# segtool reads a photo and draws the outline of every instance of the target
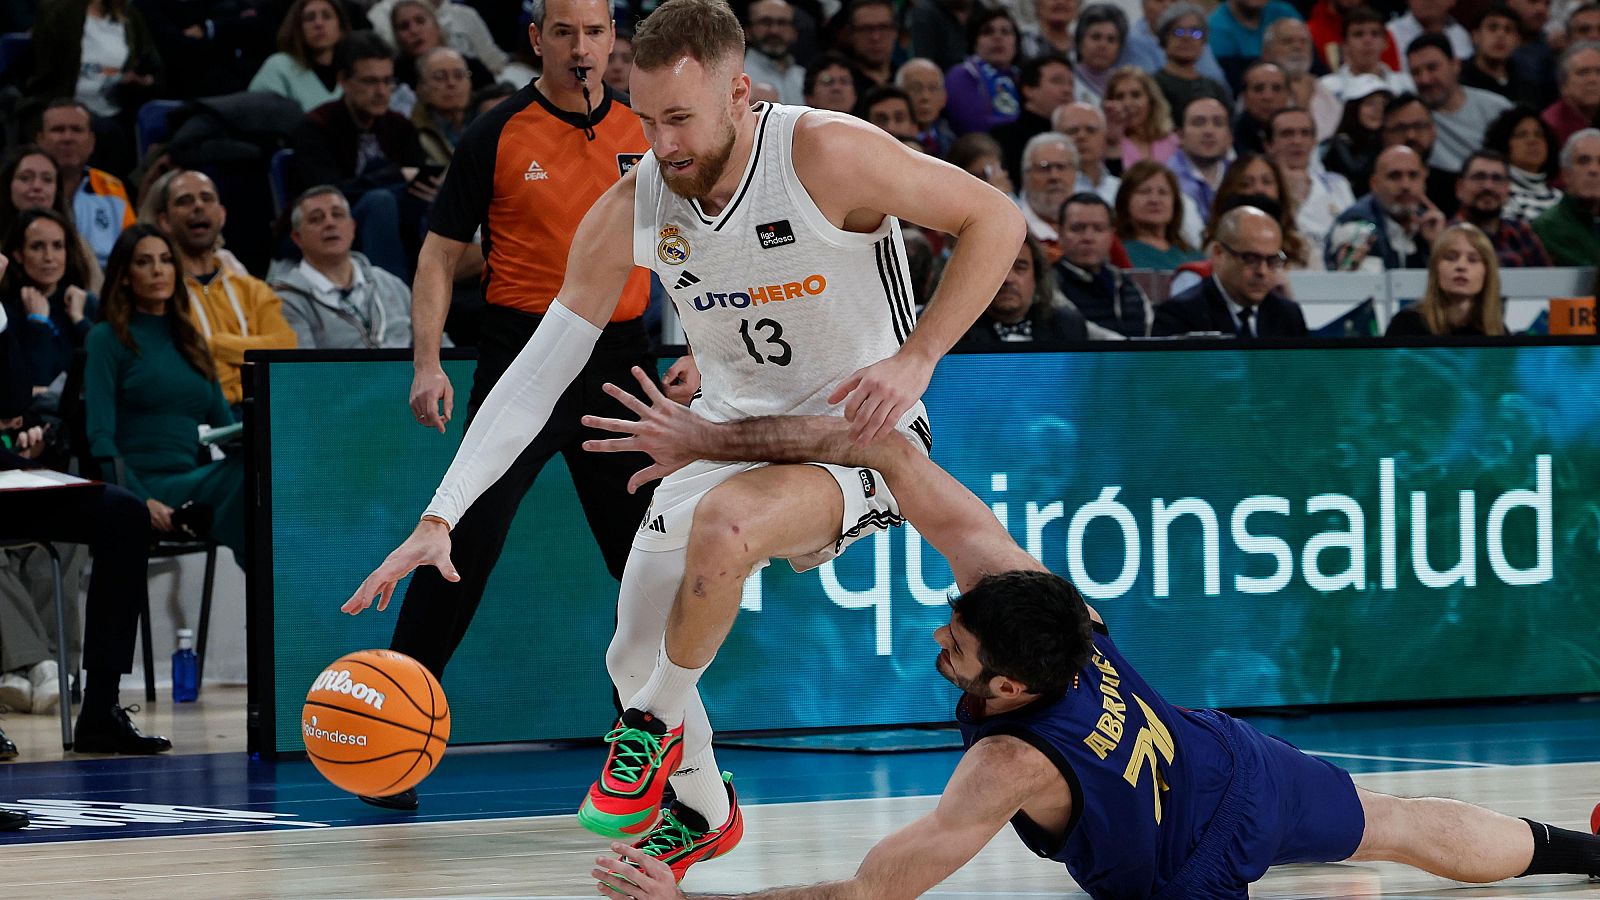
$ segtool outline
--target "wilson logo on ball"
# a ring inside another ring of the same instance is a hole
[[[376,709],[381,710],[385,699],[385,694],[363,683],[353,681],[348,670],[330,670],[322,672],[311,687],[311,693],[322,690],[349,695],[354,699],[362,701]]]

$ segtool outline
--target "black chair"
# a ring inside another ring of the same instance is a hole
[[[80,475],[126,487],[125,463],[119,458],[94,457],[90,453],[82,391],[86,353],[80,350],[76,353],[66,381],[60,406],[60,414],[68,429],[70,446]],[[200,684],[197,689],[202,686],[214,588],[217,555],[220,544],[214,539],[195,540],[159,537],[150,550],[150,559],[166,559],[201,553],[206,557],[198,632],[197,665]],[[154,657],[148,605],[140,614],[140,625],[146,701],[153,703],[156,699]],[[202,448],[200,462],[209,461],[209,448]]]
[[[64,594],[60,554],[54,545],[47,541],[10,538],[0,538],[0,549],[19,549],[36,546],[50,557],[56,619],[56,659],[62,687],[59,705],[63,750],[70,751],[73,746],[73,734],[72,715],[73,689],[68,689],[68,680],[66,606],[68,601]]]

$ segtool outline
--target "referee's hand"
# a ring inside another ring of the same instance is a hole
[[[453,413],[453,386],[439,365],[430,369],[416,371],[410,393],[410,408],[418,423],[444,433]]]

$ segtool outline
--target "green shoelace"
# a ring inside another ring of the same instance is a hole
[[[637,783],[645,771],[658,766],[665,752],[655,735],[644,729],[627,727],[619,727],[607,734],[604,740],[616,745],[611,772],[612,776],[630,784]],[[635,743],[643,744],[644,750],[635,749]]]
[[[660,858],[664,855],[687,847],[702,835],[684,825],[669,809],[663,811],[660,821],[649,838],[639,849],[646,854]]]

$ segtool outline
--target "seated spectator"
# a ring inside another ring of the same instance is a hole
[[[1369,96],[1372,90],[1359,80],[1365,75],[1377,79],[1383,89],[1395,96],[1414,91],[1414,86],[1409,76],[1397,71],[1400,64],[1390,35],[1385,26],[1385,16],[1369,6],[1358,5],[1346,12],[1343,18],[1343,43],[1342,62],[1331,60],[1330,65],[1338,62],[1334,72],[1321,78],[1321,82],[1340,102],[1347,103],[1356,98],[1353,94],[1357,85],[1362,84],[1362,96]]]
[[[1561,200],[1534,220],[1533,227],[1555,264],[1562,266],[1593,266],[1600,257],[1600,129],[1588,128],[1575,133],[1564,146],[1561,155],[1561,171],[1566,193]]]
[[[918,58],[904,63],[896,73],[895,85],[905,91],[911,100],[914,119],[918,129],[917,140],[927,152],[939,158],[946,158],[957,136],[944,116],[947,96],[944,84],[944,73],[931,60]]]
[[[1326,170],[1344,177],[1358,196],[1365,194],[1377,155],[1384,147],[1384,112],[1393,96],[1379,79],[1371,76],[1363,76],[1351,85],[1337,132],[1322,148],[1322,163]]]
[[[1158,35],[1165,55],[1165,63],[1153,76],[1154,84],[1171,111],[1181,110],[1194,100],[1203,97],[1211,97],[1231,109],[1233,102],[1233,94],[1224,77],[1210,75],[1201,69],[1201,63],[1210,51],[1206,41],[1209,25],[1202,8],[1185,0],[1171,4],[1160,18]]]
[[[1307,23],[1317,55],[1328,69],[1338,69],[1347,53],[1349,15],[1359,9],[1371,9],[1364,4],[1364,0],[1316,0],[1309,13]],[[1380,16],[1375,23],[1382,34],[1384,45],[1381,57],[1382,62],[1392,70],[1399,67],[1398,50],[1392,43],[1384,26],[1384,19]]]
[[[1462,223],[1447,227],[1433,243],[1426,287],[1421,302],[1396,312],[1386,331],[1386,337],[1482,335],[1506,335],[1495,252],[1485,234],[1473,225]]]
[[[408,119],[388,109],[394,86],[393,63],[386,46],[373,35],[357,33],[339,46],[341,97],[311,111],[292,136],[295,151],[292,183],[301,187],[332,183],[351,201],[366,255],[373,263],[403,278],[409,276],[409,262],[420,244],[423,217],[437,190],[438,178],[420,177],[416,170],[427,161],[416,129]]]
[[[472,120],[486,113],[502,102],[516,93],[516,89],[502,81],[480,90],[473,92],[470,105],[472,112]]]
[[[1259,154],[1264,152],[1264,134],[1267,124],[1275,113],[1289,106],[1288,80],[1284,72],[1272,63],[1262,60],[1251,64],[1244,73],[1241,107],[1232,124],[1234,153],[1239,154],[1249,153]]]
[[[1559,145],[1556,141],[1554,130],[1530,107],[1520,105],[1500,115],[1490,126],[1485,138],[1485,147],[1503,155],[1508,160],[1511,183],[1505,215],[1530,222],[1560,201],[1563,193],[1551,184],[1558,171]]]
[[[1078,154],[1079,166],[1074,192],[1091,192],[1097,194],[1108,204],[1114,204],[1121,180],[1109,172],[1107,164],[1107,130],[1105,117],[1099,108],[1086,102],[1077,101],[1057,108],[1052,117],[1052,130],[1064,134],[1073,141]]]
[[[1411,149],[1424,161],[1425,171],[1426,197],[1447,217],[1455,214],[1457,202],[1455,192],[1456,173],[1432,162],[1438,158],[1435,149],[1437,138],[1436,126],[1430,112],[1417,95],[1403,94],[1390,101],[1385,107],[1383,121],[1383,142],[1385,147],[1403,145]]]
[[[1394,44],[1401,52],[1401,73],[1411,76],[1410,61],[1407,57],[1407,51],[1413,41],[1424,34],[1439,34],[1448,41],[1456,59],[1468,58],[1474,53],[1470,33],[1450,15],[1457,0],[1407,0],[1407,14],[1389,22],[1387,27]]]
[[[1020,69],[1022,108],[1017,119],[992,129],[991,133],[1001,145],[1005,162],[1015,181],[1021,179],[1021,158],[1024,146],[1035,136],[1050,130],[1050,117],[1057,107],[1072,101],[1074,80],[1072,67],[1065,57],[1053,55],[1029,59]]]
[[[795,8],[783,0],[756,0],[747,7],[746,22],[747,47],[744,70],[754,83],[767,83],[777,88],[780,103],[798,105],[804,102],[805,68],[795,60],[794,49],[798,37]],[[617,90],[627,94],[625,81]],[[942,91],[942,72],[939,84]]]
[[[466,125],[466,114],[472,88],[471,77],[466,60],[455,49],[440,46],[428,52],[417,63],[419,78],[417,102],[410,117],[417,131],[427,162],[447,167]]]
[[[1355,202],[1354,192],[1344,176],[1313,165],[1315,127],[1310,115],[1305,109],[1289,108],[1280,111],[1269,121],[1265,155],[1281,173],[1286,190],[1285,205],[1293,208],[1295,227],[1314,251],[1301,261],[1321,268],[1321,249],[1336,217]]]
[[[1330,137],[1336,129],[1343,110],[1343,103],[1312,73],[1315,55],[1309,31],[1305,23],[1297,19],[1286,18],[1278,20],[1268,27],[1264,47],[1263,59],[1278,66],[1286,75],[1288,86],[1288,105],[1308,110],[1313,118],[1318,143]]]
[[[510,57],[494,41],[485,22],[477,10],[468,4],[438,0],[434,5],[437,20],[443,31],[447,45],[468,57],[476,59],[497,75],[510,64]],[[398,47],[391,20],[391,11],[397,0],[381,0],[368,10],[367,16],[374,31],[391,48]]]
[[[1170,161],[1170,167],[1177,177],[1179,188],[1200,210],[1209,209],[1215,197],[1215,192],[1234,154],[1228,114],[1218,101],[1207,97],[1193,102],[1181,112],[1178,133],[1180,148]]]
[[[1546,267],[1552,264],[1541,242],[1526,221],[1507,216],[1505,208],[1510,192],[1510,180],[1508,166],[1503,156],[1493,151],[1479,150],[1468,157],[1458,181],[1459,212],[1450,224],[1464,223],[1473,225],[1486,235],[1493,246],[1500,268]]]
[[[1128,255],[1132,269],[1170,270],[1202,256],[1184,239],[1182,194],[1172,170],[1146,159],[1125,170],[1116,200],[1116,231]]]
[[[805,105],[815,108],[841,112],[852,112],[857,102],[854,73],[850,63],[843,57],[829,52],[818,58],[805,72],[804,85]]]
[[[1286,219],[1284,208],[1277,200],[1264,194],[1250,194],[1235,191],[1227,194],[1220,194],[1211,219],[1207,224],[1201,238],[1201,246],[1208,246],[1213,238],[1213,229],[1228,211],[1247,206],[1260,210],[1282,226]],[[1198,285],[1213,274],[1212,260],[1208,256],[1181,265],[1174,271],[1168,287],[1168,296],[1176,296]],[[1287,296],[1291,296],[1287,265],[1279,275],[1278,288]]]
[[[608,56],[606,69],[602,77],[604,84],[621,95],[627,96],[634,57],[633,43],[634,33],[632,29],[626,26],[615,26],[612,49]],[[797,72],[795,80],[795,95],[798,99],[802,73]],[[771,102],[784,102],[779,96]],[[777,87],[768,84],[775,92]],[[504,78],[505,70],[501,71]],[[758,83],[754,78],[752,83]]]
[[[1110,158],[1120,159],[1120,170],[1125,171],[1139,161],[1148,159],[1164,164],[1178,152],[1179,140],[1174,130],[1171,108],[1150,75],[1133,67],[1124,67],[1116,72],[1109,81],[1105,100],[1102,105],[1111,138]]]
[[[1567,47],[1586,42],[1600,41],[1600,4],[1592,0],[1568,7],[1565,37]]]
[[[1236,92],[1242,89],[1242,76],[1246,66],[1262,55],[1265,28],[1280,18],[1301,18],[1295,8],[1284,0],[1224,0],[1209,16],[1210,46],[1228,78],[1228,86]]]
[[[1020,58],[1025,59],[1051,54],[1063,55],[1071,58],[1075,50],[1074,31],[1078,24],[1079,0],[1034,0],[1030,3],[1015,2],[1007,4],[1019,18],[1019,26],[1021,31]],[[1031,11],[1033,20],[1027,19]]]
[[[278,51],[267,58],[250,82],[248,90],[271,92],[294,101],[308,112],[341,96],[334,50],[351,29],[343,7],[337,0],[294,0],[279,27],[277,38]]]
[[[1161,336],[1203,333],[1231,334],[1243,339],[1281,337],[1304,337],[1308,332],[1300,306],[1276,290],[1287,259],[1282,250],[1282,239],[1277,220],[1257,209],[1242,206],[1227,212],[1215,226],[1215,235],[1208,246],[1213,275],[1200,284],[1158,305],[1153,332]]]
[[[156,227],[140,224],[129,228],[118,240],[107,269],[103,321],[92,329],[86,341],[85,404],[90,454],[99,459],[121,459],[126,488],[147,504],[154,531],[172,531],[175,510],[191,503],[211,511],[210,535],[232,550],[241,567],[248,568],[244,532],[245,501],[243,456],[201,463],[198,425],[227,426],[234,422],[203,335],[191,324],[188,297],[179,279],[177,253],[170,239]]]
[[[908,140],[920,148],[910,97],[902,90],[891,85],[876,87],[868,91],[859,103],[854,114],[896,138]]]
[[[1170,0],[1141,0],[1142,16],[1130,24],[1127,40],[1121,61],[1125,65],[1132,65],[1154,75],[1163,69],[1168,61],[1165,43],[1168,37],[1161,25],[1164,14],[1175,4]],[[1204,12],[1196,8],[1196,16],[1201,21],[1200,55],[1195,65],[1199,75],[1221,84],[1227,80],[1209,47],[1204,41]]]
[[[102,268],[119,234],[135,222],[135,212],[126,188],[121,180],[108,172],[86,165],[94,152],[96,141],[88,109],[76,100],[55,100],[43,112],[35,142],[55,161],[61,174],[63,195],[70,199],[73,223]]]
[[[1149,337],[1154,317],[1153,307],[1143,289],[1110,261],[1113,238],[1112,208],[1098,195],[1085,192],[1070,196],[1061,208],[1059,229],[1062,255],[1055,267],[1058,285],[1067,301],[1087,319],[1090,327],[1104,329],[1125,337]]]
[[[1509,7],[1497,2],[1487,10],[1471,33],[1474,50],[1472,57],[1461,64],[1460,84],[1468,87],[1493,93],[1515,103],[1533,92],[1534,86],[1525,82],[1521,72],[1510,64],[1520,42],[1518,16]]]
[[[1558,145],[1564,147],[1570,136],[1581,130],[1595,126],[1600,120],[1600,42],[1586,42],[1570,46],[1560,57],[1558,65],[1558,79],[1559,99],[1543,111],[1542,119],[1554,129]]]
[[[1320,245],[1313,249],[1296,225],[1297,208],[1289,194],[1283,174],[1271,160],[1264,156],[1250,154],[1238,158],[1229,168],[1219,188],[1212,208],[1207,211],[1207,226],[1202,239],[1203,245],[1210,245],[1216,225],[1227,211],[1243,204],[1233,202],[1234,196],[1245,195],[1267,199],[1276,208],[1270,211],[1262,206],[1255,207],[1268,212],[1278,221],[1287,268],[1298,270],[1310,269],[1321,270]]]
[[[1371,193],[1340,214],[1328,236],[1323,256],[1326,268],[1331,271],[1382,271],[1388,269],[1426,267],[1432,241],[1444,227],[1445,217],[1428,199],[1425,190],[1425,169],[1419,155],[1409,147],[1396,144],[1379,153],[1370,185]]]
[[[1069,306],[1056,304],[1053,276],[1042,246],[1029,235],[1018,252],[1015,261],[990,305],[960,340],[960,346],[980,349],[986,346],[1018,342],[1084,340],[1089,337],[1084,317]]]
[[[347,201],[333,186],[319,186],[302,194],[291,207],[291,236],[304,257],[298,266],[276,277],[271,286],[283,303],[283,315],[297,336],[297,347],[320,349],[358,349],[407,348],[412,345],[410,289],[394,275],[371,265],[363,255],[351,251],[356,227]]]
[[[170,236],[179,252],[180,286],[187,291],[183,306],[213,358],[212,377],[218,380],[229,404],[236,405],[242,401],[241,367],[247,350],[295,348],[295,335],[283,318],[280,301],[262,280],[225,268],[218,257],[219,239],[226,221],[226,210],[211,179],[199,171],[182,171],[163,184],[157,200],[159,230]]]
[[[99,138],[98,165],[125,177],[137,162],[133,140],[133,116],[144,101],[153,97],[162,80],[164,66],[142,14],[126,0],[59,0],[43,5],[31,35],[34,70],[25,90],[28,96],[49,99],[73,99],[94,116],[94,129]]]
[[[1450,172],[1459,172],[1468,155],[1481,147],[1489,124],[1513,104],[1499,94],[1460,85],[1460,61],[1453,56],[1448,40],[1439,34],[1425,34],[1415,39],[1405,50],[1420,99],[1429,110],[1435,127],[1436,139],[1429,165]]]
[[[1001,159],[1001,150],[997,142],[986,133],[974,132],[957,139],[952,146],[947,161],[1002,191],[1009,196],[1015,196],[1016,190]]]
[[[1017,31],[1014,18],[1003,9],[980,9],[972,13],[968,21],[969,44],[972,53],[962,64],[949,71],[946,77],[947,104],[946,114],[956,134],[990,130],[1016,119],[1020,111],[1020,97],[1017,86],[1019,76],[1015,66],[1017,55]]]
[[[835,46],[851,61],[858,79],[857,90],[861,94],[873,87],[887,85],[892,78],[894,56],[899,43],[900,32],[894,3],[889,0],[850,0],[844,14],[844,27]]]
[[[35,208],[51,209],[59,213],[70,224],[72,220],[72,212],[68,195],[64,191],[64,180],[59,165],[37,144],[23,144],[14,148],[0,165],[0,237],[9,232],[22,211]],[[68,233],[79,247],[85,287],[93,293],[99,290],[103,274],[92,252],[73,224]]]
[[[11,262],[0,285],[0,299],[27,366],[29,381],[35,394],[52,391],[58,395],[62,386],[55,383],[65,375],[98,313],[99,299],[87,290],[82,250],[68,220],[59,213],[47,208],[33,208],[23,211],[3,238],[0,250]]]
[[[1030,233],[1042,246],[1049,262],[1053,264],[1060,257],[1059,238],[1056,227],[1062,203],[1075,191],[1078,163],[1075,146],[1067,136],[1054,132],[1046,132],[1032,138],[1024,149],[1021,165],[1023,172],[1021,179],[1022,189],[1019,199]]]
[[[437,49],[452,49],[460,59],[467,72],[471,89],[480,89],[495,83],[495,76],[481,62],[447,46],[433,7],[429,0],[398,0],[391,9],[392,29],[398,49],[395,65],[395,76],[399,83],[407,86],[420,95],[422,87],[421,59]]]
[[[1093,102],[1101,101],[1105,96],[1109,81],[1121,55],[1128,29],[1127,20],[1122,10],[1110,3],[1100,2],[1085,7],[1079,15],[1074,36],[1078,98]]]

